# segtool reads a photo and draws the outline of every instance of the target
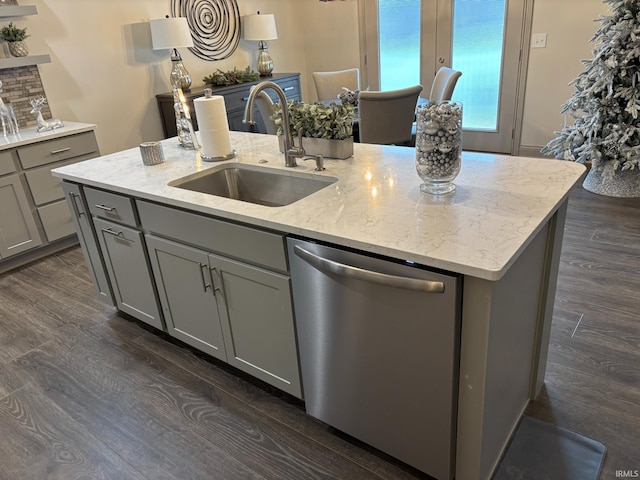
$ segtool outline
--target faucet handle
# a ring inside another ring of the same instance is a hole
[[[316,165],[315,171],[321,171],[325,170],[324,163],[324,158],[322,154],[316,154],[318,155],[308,157],[303,159],[303,161],[315,159]]]

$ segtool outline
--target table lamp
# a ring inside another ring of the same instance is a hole
[[[270,76],[273,69],[273,62],[269,54],[267,44],[264,40],[270,40],[277,39],[277,33],[275,19],[273,14],[262,14],[258,13],[244,16],[244,26],[243,37],[245,40],[258,41],[258,53],[256,65],[257,70],[261,76]]]
[[[192,83],[191,77],[182,62],[182,59],[177,48],[193,47],[194,46],[188,23],[186,17],[175,17],[171,18],[168,16],[163,19],[151,20],[150,24],[153,50],[172,49],[171,62],[172,60],[172,69],[170,77],[172,86],[175,86],[188,92]]]

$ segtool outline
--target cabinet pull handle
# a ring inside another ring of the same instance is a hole
[[[103,229],[105,228],[101,229],[102,232],[107,233],[111,235],[119,237],[124,238],[123,231],[119,231],[117,232],[109,228]]]
[[[79,217],[85,213],[83,211],[82,213],[79,209],[75,199],[79,196],[73,192],[69,192],[69,199],[73,209],[74,213],[77,218],[81,218]]]
[[[289,92],[288,91],[294,90],[294,86],[288,86],[290,87],[286,87],[282,90],[285,92]]]
[[[205,278],[205,269],[208,270],[208,265],[200,263],[200,270],[203,287],[204,288],[204,292],[207,292],[207,289],[212,287],[210,283],[208,285]],[[209,273],[209,278],[211,278]]]
[[[51,151],[51,155],[54,155],[66,152],[72,149],[69,147],[65,147],[67,148],[63,148]]]
[[[243,97],[242,100],[243,102],[247,102],[249,97]]]
[[[100,204],[95,204],[94,206],[99,209],[110,212],[114,212],[116,209],[116,207],[111,206],[107,206]]]
[[[220,282],[219,275],[216,268],[212,267],[210,270],[210,273],[214,292],[218,291],[219,292],[223,295],[224,295],[220,286]],[[217,281],[213,280],[216,279]]]

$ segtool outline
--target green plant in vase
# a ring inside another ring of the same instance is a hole
[[[329,158],[347,158],[353,154],[353,123],[355,115],[354,105],[333,103],[326,105],[314,103],[295,102],[289,99],[288,106],[291,136],[295,139],[301,132],[303,139],[303,147],[308,155],[321,154]],[[277,133],[280,137],[283,133],[282,122],[282,108],[278,102],[274,106],[273,118],[277,128]]]
[[[9,51],[13,57],[23,57],[28,55],[28,49],[24,40],[30,36],[26,32],[27,28],[21,28],[17,27],[11,21],[8,25],[3,26],[0,30],[0,38],[8,43]]]

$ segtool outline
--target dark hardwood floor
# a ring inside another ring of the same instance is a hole
[[[418,479],[426,476],[345,438],[305,414],[300,402],[238,375],[226,366],[118,314],[96,298],[79,247],[0,276],[0,480],[87,479]],[[599,440],[609,448],[601,479],[614,479],[616,470],[640,469],[640,323],[638,317],[640,282],[640,200],[608,199],[575,188],[571,196],[564,241],[545,388],[539,398],[528,407],[528,414]]]

